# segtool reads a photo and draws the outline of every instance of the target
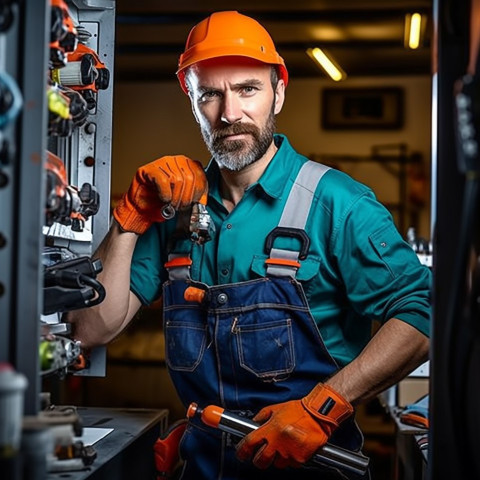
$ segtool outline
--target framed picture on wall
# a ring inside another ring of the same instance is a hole
[[[384,88],[351,88],[347,89],[333,88],[324,89],[322,93],[322,128],[326,130],[357,129],[400,129],[403,125],[404,101],[404,93],[401,87],[386,87]]]

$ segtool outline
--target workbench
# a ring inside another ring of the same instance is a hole
[[[155,478],[153,444],[160,434],[166,431],[168,424],[168,410],[136,409],[118,409],[83,407],[77,407],[77,411],[82,420],[83,427],[94,427],[114,429],[92,446],[98,455],[91,465],[82,470],[76,471],[48,472],[47,480],[82,480],[86,479],[93,480],[130,480],[134,478],[140,480],[150,480]]]

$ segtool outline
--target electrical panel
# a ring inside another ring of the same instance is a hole
[[[70,334],[69,325],[61,320],[65,312],[94,305],[102,301],[105,292],[96,277],[103,266],[90,258],[108,230],[110,219],[110,191],[115,5],[114,0],[0,0],[0,362],[10,364],[27,379],[24,413],[32,416],[39,412],[42,377],[51,374],[105,375],[105,350],[101,349],[86,354]]]
[[[104,297],[103,286],[96,281],[96,275],[102,268],[100,262],[91,262],[90,257],[108,230],[110,215],[110,189],[114,36],[114,1],[72,0],[68,3],[52,0],[51,34],[55,35],[54,26],[61,23],[74,26],[76,35],[75,46],[68,47],[72,52],[65,52],[61,40],[59,50],[55,38],[50,39],[49,77],[48,98],[67,96],[70,101],[70,118],[66,121],[49,107],[47,173],[47,221],[43,228],[46,247],[43,254],[44,272],[44,286],[42,327],[49,332],[58,332],[59,345],[48,339],[44,340],[45,349],[41,349],[41,368],[60,370],[68,363],[68,369],[78,375],[105,375],[105,349],[99,349],[86,355],[75,342],[66,341],[61,332],[68,331],[68,325],[62,323],[61,312],[91,306],[102,301]],[[49,194],[57,187],[58,173],[57,165],[65,170],[67,202],[57,208],[49,203]],[[66,349],[75,351],[76,359],[71,358],[66,361],[62,355],[54,354],[58,347],[62,353]],[[59,365],[53,363],[60,358]]]

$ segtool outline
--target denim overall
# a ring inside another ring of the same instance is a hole
[[[309,244],[303,228],[306,222],[316,187],[327,167],[308,161],[302,168],[291,191],[278,226],[267,239],[267,250],[270,250],[266,277],[233,284],[210,286],[190,280],[188,262],[177,262],[175,267],[169,268],[169,280],[163,286],[164,329],[166,340],[166,356],[169,372],[180,398],[186,407],[193,401],[200,406],[216,405],[238,414],[251,417],[265,406],[300,398],[309,393],[318,382],[332,375],[339,368],[327,351],[309,308],[302,286],[294,277],[300,260],[305,257],[307,252],[295,252],[273,248],[273,238],[277,235],[299,236]],[[343,476],[333,469],[322,470],[306,468],[281,470],[272,468],[262,471],[249,464],[236,460],[234,446],[238,439],[232,435],[207,426],[195,418],[189,424],[180,444],[180,453],[185,462],[181,478],[190,480],[279,479],[299,478],[303,479],[358,478],[353,476]],[[353,418],[349,418],[335,431],[328,442],[356,451],[362,447],[363,438]],[[202,303],[185,301],[184,296],[185,289],[192,284],[207,291]]]

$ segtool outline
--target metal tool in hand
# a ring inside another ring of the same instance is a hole
[[[197,244],[202,245],[211,239],[215,231],[215,226],[204,204],[200,203],[195,203],[192,208],[192,213],[190,219],[190,224],[191,240]]]
[[[215,226],[204,204],[200,203],[193,204],[189,229],[191,233],[191,240],[197,244],[202,245],[211,239],[215,231]],[[162,216],[167,220],[173,218],[176,212],[174,207],[169,203],[162,208]]]
[[[187,411],[187,418],[191,419],[197,416],[207,425],[232,434],[239,437],[243,437],[260,426],[260,425],[247,418],[226,410],[215,405],[209,405],[204,408],[200,408],[197,403],[192,402]],[[368,470],[369,458],[358,452],[348,450],[332,444],[327,443],[316,452],[308,463],[308,467],[312,467],[316,464],[333,467],[347,472],[351,472],[357,475],[364,476]]]

